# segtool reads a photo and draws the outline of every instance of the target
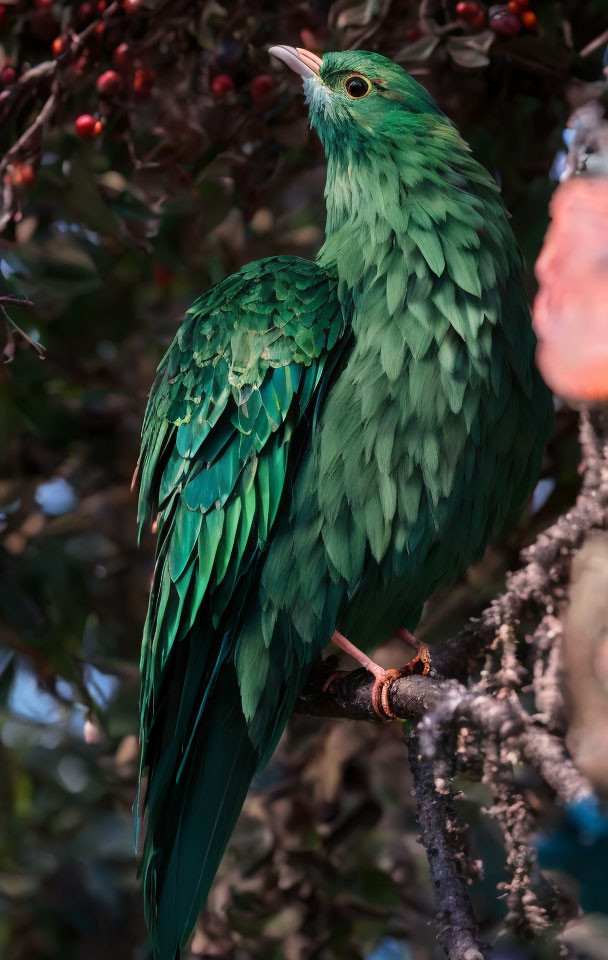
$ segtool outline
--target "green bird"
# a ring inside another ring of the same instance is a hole
[[[365,654],[397,632],[415,629],[424,603],[438,585],[461,574],[503,525],[521,509],[535,482],[552,422],[551,397],[534,368],[534,340],[521,272],[521,260],[497,185],[426,91],[399,66],[375,53],[353,50],[322,55],[281,45],[269,51],[302,76],[312,125],[321,139],[327,159],[326,239],[314,262],[282,255],[251,263],[206,292],[193,304],[159,367],[145,414],[140,462],[139,523],[157,523],[157,557],[142,648],[140,824],[145,911],[156,960],[179,959],[205,900],[252,779],[273,753],[312,665],[332,638],[372,670],[383,695],[392,679]]]

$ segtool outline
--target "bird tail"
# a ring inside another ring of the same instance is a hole
[[[248,722],[243,711],[242,691],[229,637],[193,635],[196,629],[174,645],[163,669],[162,681],[149,714],[145,710],[142,721],[142,776],[140,785],[145,833],[140,869],[143,875],[145,915],[155,960],[179,960],[202,908],[256,771],[264,766],[282,734],[307,671],[287,662],[280,629],[266,648],[261,629],[252,648],[265,653],[265,679],[258,691],[255,711]],[[238,666],[250,680],[255,672],[254,656]]]
[[[205,900],[258,764],[259,755],[249,737],[247,724],[242,711],[239,686],[233,661],[229,658],[217,664],[210,683],[208,664],[189,637],[173,651],[176,660],[160,693],[154,718],[146,734],[141,786],[145,833],[140,870],[143,877],[145,914],[155,960],[179,960]]]

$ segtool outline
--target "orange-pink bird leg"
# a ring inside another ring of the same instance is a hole
[[[431,664],[431,656],[430,651],[427,645],[419,640],[409,631],[405,628],[401,627],[396,630],[395,636],[405,641],[416,650],[416,655],[407,665],[408,670],[412,671],[417,663],[421,663],[423,668],[421,674],[426,675],[429,673]]]
[[[400,675],[398,670],[385,670],[339,632],[335,631],[331,641],[358,662],[374,676],[375,680],[372,695],[372,703],[375,711],[381,719],[397,718],[391,709],[388,699],[388,691],[392,682]],[[330,680],[335,679],[335,673]]]
[[[394,680],[410,672],[416,663],[421,662],[423,666],[423,674],[427,674],[430,669],[430,654],[428,648],[415,639],[411,633],[403,628],[399,628],[396,635],[405,640],[417,650],[416,657],[401,670],[393,669],[386,670],[374,661],[339,632],[335,631],[331,641],[358,662],[374,676],[375,680],[372,692],[372,704],[377,715],[382,719],[399,719],[390,707],[389,698],[389,692]],[[336,677],[345,675],[343,671],[333,673],[324,685],[324,691],[328,688]]]

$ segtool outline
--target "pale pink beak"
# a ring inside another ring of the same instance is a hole
[[[269,48],[269,54],[276,57],[286,64],[292,71],[300,75],[304,78],[308,78],[314,76],[320,77],[321,58],[315,54],[303,48],[296,48],[285,45],[277,45]]]

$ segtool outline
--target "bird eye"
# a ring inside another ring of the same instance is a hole
[[[372,85],[368,79],[359,75],[353,75],[346,79],[345,84],[346,90],[349,96],[354,99],[359,99],[365,97],[372,90]]]

